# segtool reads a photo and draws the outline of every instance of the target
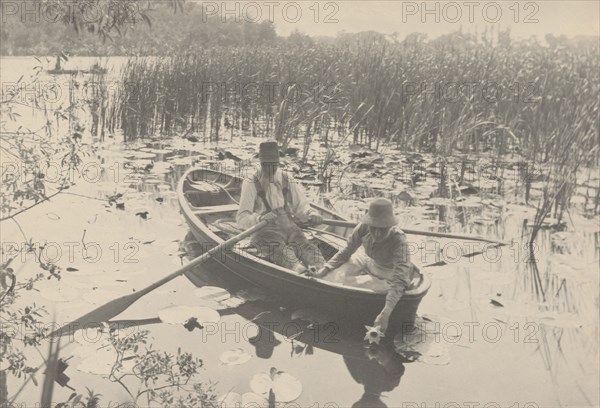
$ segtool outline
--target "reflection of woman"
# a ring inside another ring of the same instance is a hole
[[[353,408],[372,407],[386,407],[385,403],[381,400],[381,393],[391,391],[398,386],[405,369],[403,363],[402,358],[389,347],[381,346],[373,346],[365,351],[370,360],[345,356],[344,361],[351,375],[355,381],[364,386],[364,392],[360,399],[352,406]]]
[[[260,325],[258,325],[258,331],[257,335],[247,340],[255,347],[256,356],[260,358],[267,359],[271,358],[273,351],[275,347],[282,343],[274,337],[274,333],[264,328]]]

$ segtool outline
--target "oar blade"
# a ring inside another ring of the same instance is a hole
[[[72,333],[77,330],[101,326],[103,322],[107,322],[124,311],[143,295],[143,293],[134,293],[132,294],[123,296],[113,300],[99,307],[80,317],[76,320],[63,326],[59,329],[51,333],[49,337],[60,336]]]
[[[101,306],[72,322],[51,333],[49,336],[61,336],[79,329],[99,326],[126,310],[130,306],[137,300],[148,293],[170,281],[176,277],[201,264],[224,248],[227,248],[261,229],[267,225],[267,221],[262,221],[256,225],[220,244],[176,271],[166,276],[141,290],[131,294],[120,297]]]

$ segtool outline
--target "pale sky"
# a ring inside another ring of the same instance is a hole
[[[252,20],[258,11],[264,19],[272,19],[279,35],[287,35],[296,29],[311,35],[322,35],[335,36],[339,31],[356,32],[372,30],[390,34],[398,31],[400,39],[413,32],[427,33],[430,38],[454,31],[462,27],[464,31],[473,32],[476,28],[480,33],[487,26],[502,29],[510,26],[513,36],[521,38],[535,35],[542,37],[548,33],[571,36],[580,35],[593,35],[600,36],[600,0],[547,0],[535,1],[519,0],[475,1],[442,1],[364,0],[321,1],[310,0],[283,1],[230,1],[201,2],[212,13],[224,13],[226,8],[235,12],[235,7],[239,7],[238,12],[242,19]]]

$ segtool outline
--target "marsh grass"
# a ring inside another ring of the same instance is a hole
[[[352,133],[355,143],[363,143],[376,150],[383,144],[391,142],[406,149],[428,151],[446,155],[458,150],[479,152],[493,149],[499,156],[518,147],[531,159],[547,159],[557,153],[572,131],[585,132],[599,124],[592,114],[597,111],[598,74],[596,70],[598,58],[593,49],[560,47],[550,48],[531,42],[517,42],[507,46],[492,46],[457,33],[427,43],[409,39],[400,43],[340,42],[330,45],[261,48],[257,49],[221,48],[206,49],[194,55],[179,55],[159,60],[149,58],[132,60],[123,73],[124,94],[129,95],[119,102],[125,105],[114,113],[121,122],[127,137],[148,136],[157,133],[174,133],[189,129],[218,138],[226,114],[231,127],[242,130],[248,129],[251,123],[264,123],[262,134],[273,134],[282,139],[301,137],[317,128],[322,132],[323,124],[337,133],[341,127]],[[251,98],[242,96],[241,87],[249,83],[262,85],[272,82],[281,87],[271,98]],[[224,86],[220,92],[206,92],[210,84]],[[201,127],[209,119],[209,130]],[[465,84],[474,84],[472,89],[466,89]],[[579,147],[592,147],[589,143]]]

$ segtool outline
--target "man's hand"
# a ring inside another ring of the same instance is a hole
[[[308,273],[309,277],[313,277],[320,278],[326,275],[330,270],[331,269],[325,266],[324,266],[317,271],[315,267],[312,267],[308,268],[307,275]]]
[[[331,270],[329,267],[325,266],[324,266],[318,270],[316,274],[316,276],[320,278],[323,277],[328,274]]]
[[[309,215],[309,222],[313,225],[318,225],[322,223],[323,222],[323,218],[321,215],[314,213]]]
[[[376,318],[374,323],[374,327],[378,327],[381,332],[385,334],[386,331],[389,323],[390,314],[386,311],[382,311]]]
[[[278,217],[278,215],[273,212],[268,212],[270,213],[263,214],[259,216],[258,220],[259,222],[266,221],[269,223],[271,223],[275,221]]]

